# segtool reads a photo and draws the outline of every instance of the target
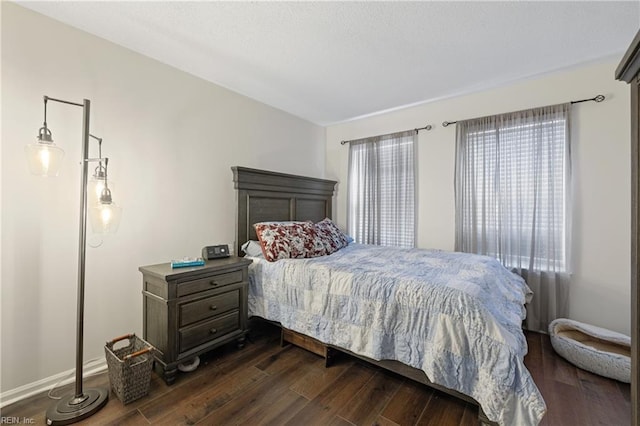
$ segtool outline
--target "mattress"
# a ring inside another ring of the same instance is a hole
[[[249,268],[249,315],[279,322],[285,327],[321,341],[376,360],[395,360],[423,371],[432,382],[472,397],[479,403],[490,420],[505,425],[538,425],[546,410],[546,405],[523,361],[528,349],[521,326],[525,313],[524,305],[533,295],[523,279],[506,269],[497,261],[490,257],[434,250],[407,249],[351,244],[328,256],[306,259],[283,259],[276,262],[255,258]]]

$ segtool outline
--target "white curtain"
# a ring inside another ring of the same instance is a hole
[[[507,267],[523,276],[534,293],[533,300],[527,307],[527,319],[525,325],[528,329],[546,332],[550,321],[567,314],[567,299],[571,268],[570,245],[571,191],[570,124],[570,103],[458,122],[456,134],[456,162],[455,185],[456,219],[455,250],[494,256]]]
[[[416,167],[415,168],[416,130],[363,139],[350,142],[349,161],[348,194],[348,232],[357,243],[408,247],[415,247],[416,222],[415,217]]]

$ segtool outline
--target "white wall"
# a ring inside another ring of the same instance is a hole
[[[104,341],[127,332],[142,332],[142,306],[140,265],[163,262],[186,255],[195,256],[207,244],[233,242],[235,226],[235,197],[230,166],[239,165],[323,178],[325,162],[325,129],[194,77],[8,2],[0,2],[2,42],[1,219],[1,340],[2,344],[1,387],[2,393],[73,368],[75,359],[75,318],[82,113],[80,108],[48,102],[48,123],[57,144],[67,152],[60,177],[45,179],[29,175],[23,152],[25,144],[33,142],[42,123],[43,95],[79,102],[84,98],[92,100],[91,133],[104,138],[103,153],[110,158],[110,175],[117,183],[112,196],[124,209],[120,230],[97,249],[88,249],[85,330],[85,360],[103,356]]]
[[[629,94],[627,85],[613,80],[617,60],[611,60],[518,83],[498,89],[453,98],[333,126],[327,128],[327,178],[339,180],[336,215],[339,226],[346,227],[346,189],[349,145],[340,146],[340,141],[394,132],[432,124],[435,129],[419,133],[419,167],[418,246],[452,250],[454,246],[454,176],[455,126],[442,127],[441,123],[593,97],[597,94],[605,94],[606,100],[599,104],[591,102],[574,105],[572,110],[574,191],[573,241],[574,269],[568,317],[628,334],[630,329],[630,146]]]

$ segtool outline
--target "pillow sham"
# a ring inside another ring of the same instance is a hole
[[[306,222],[294,222],[282,223],[266,222],[253,224],[259,240],[264,258],[268,261],[272,262],[280,259],[293,258],[307,258],[327,255],[326,247],[317,236],[315,225],[310,221]]]
[[[345,235],[329,218],[326,218],[315,224],[317,234],[322,243],[325,247],[328,255],[335,252],[348,245],[349,241]]]

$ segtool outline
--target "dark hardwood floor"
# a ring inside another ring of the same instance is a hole
[[[321,358],[297,347],[280,347],[278,330],[268,324],[253,330],[246,347],[238,351],[232,344],[201,357],[201,366],[193,373],[179,374],[174,386],[168,386],[153,373],[149,395],[125,406],[112,394],[105,408],[80,424],[122,425],[175,424],[226,425],[238,424],[247,425],[267,424],[274,425],[416,425],[459,426],[477,424],[477,408],[409,380],[363,363],[345,355],[340,357],[332,367],[326,369]],[[525,361],[547,403],[548,411],[541,425],[594,425],[621,426],[630,424],[630,396],[629,385],[606,379],[578,369],[555,354],[546,335],[527,333],[529,352]],[[45,393],[2,408],[2,416],[32,419],[34,424],[45,424],[44,412],[53,402]],[[85,380],[85,387],[108,386],[108,375],[104,373]],[[58,395],[73,391],[70,385],[53,392]]]

